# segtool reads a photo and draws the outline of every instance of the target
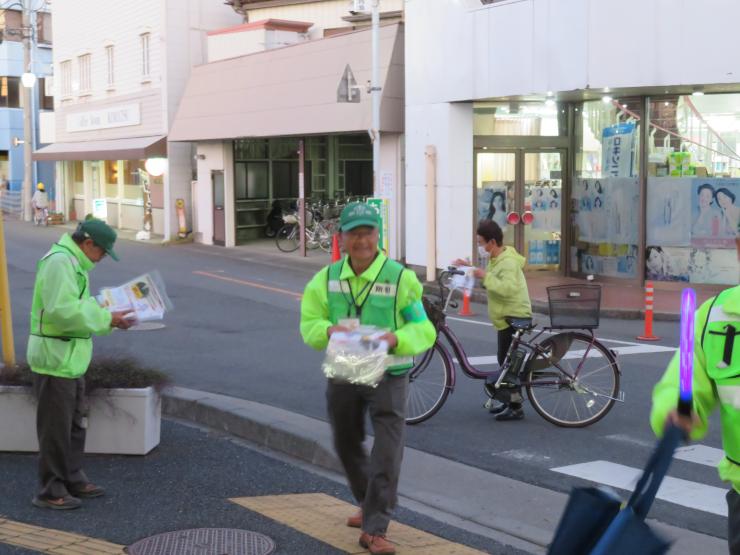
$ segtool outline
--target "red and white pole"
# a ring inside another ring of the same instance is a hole
[[[658,341],[660,338],[653,335],[654,287],[652,281],[647,281],[645,287],[645,320],[644,335],[636,337],[638,340],[649,341]]]

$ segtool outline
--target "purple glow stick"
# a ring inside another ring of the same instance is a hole
[[[686,416],[690,416],[692,407],[692,386],[693,366],[694,344],[694,323],[696,303],[696,297],[695,292],[692,288],[687,288],[682,291],[681,308],[680,361],[680,390],[678,406],[679,413]]]

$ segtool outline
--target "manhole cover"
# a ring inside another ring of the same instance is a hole
[[[201,528],[164,533],[137,541],[125,550],[129,555],[267,555],[273,552],[275,548],[275,542],[265,535],[254,532],[235,529]]]

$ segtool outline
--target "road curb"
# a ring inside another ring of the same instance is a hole
[[[162,397],[162,410],[165,415],[186,420],[228,433],[256,444],[285,454],[323,468],[341,473],[341,466],[333,451],[332,443],[327,440],[326,424],[306,418],[297,421],[293,413],[276,407],[241,399],[178,387],[170,387],[165,390]]]

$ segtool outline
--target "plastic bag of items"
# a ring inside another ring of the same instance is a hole
[[[362,326],[350,332],[336,332],[331,336],[322,368],[327,378],[362,386],[377,387],[385,374],[388,356],[388,345],[386,341],[379,339],[388,331],[369,326]]]

